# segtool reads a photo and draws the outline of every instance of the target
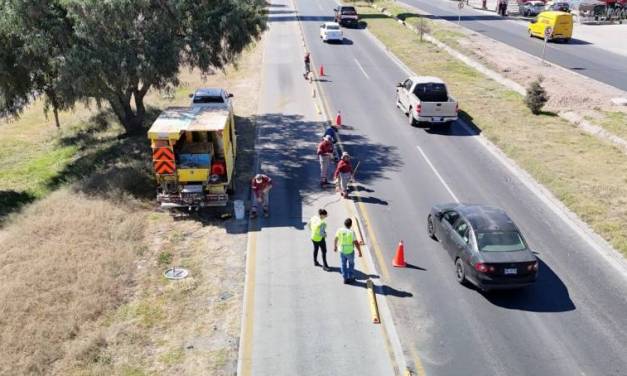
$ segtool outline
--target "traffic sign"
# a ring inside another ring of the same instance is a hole
[[[553,32],[553,28],[549,27],[546,27],[544,31],[544,35],[547,39],[551,37]]]

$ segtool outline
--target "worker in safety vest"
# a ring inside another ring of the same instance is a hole
[[[313,245],[313,252],[314,266],[321,266],[317,258],[319,249],[322,252],[323,270],[328,271],[330,270],[326,257],[327,250],[326,243],[326,227],[327,225],[325,220],[327,216],[327,211],[324,209],[318,209],[318,216],[312,216],[307,225],[311,232],[311,238]]]
[[[338,252],[338,244],[341,251],[340,255],[341,267],[341,272],[344,280],[344,284],[347,284],[355,280],[354,273],[354,260],[355,248],[357,249],[359,257],[362,257],[362,254],[359,243],[353,230],[351,229],[352,225],[352,220],[348,217],[344,222],[344,227],[337,230],[334,240],[334,252]]]

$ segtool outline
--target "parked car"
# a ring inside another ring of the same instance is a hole
[[[335,16],[334,17],[335,22],[343,26],[350,26],[357,27],[359,22],[359,18],[356,9],[352,6],[339,6],[334,9]]]
[[[343,42],[343,34],[341,28],[339,24],[335,22],[326,22],[320,26],[320,37],[323,42],[336,41]]]
[[[520,11],[523,17],[532,17],[536,16],[543,11],[545,7],[545,3],[542,1],[530,1],[523,3],[520,7]]]
[[[573,17],[570,13],[553,11],[546,11],[539,14],[528,26],[528,32],[530,37],[535,37],[544,38],[546,29],[551,27],[552,31],[549,40],[560,40],[566,43],[571,39],[573,30]]]
[[[189,95],[191,99],[191,107],[204,107],[219,109],[223,108],[232,113],[233,109],[232,101],[233,95],[222,88],[199,88],[194,93]]]
[[[570,4],[566,2],[551,2],[546,5],[546,10],[549,11],[554,11],[569,12],[571,11],[570,6]]]
[[[516,225],[502,209],[481,205],[453,203],[433,206],[427,218],[429,236],[439,241],[449,254],[455,265],[455,275],[458,282],[462,284],[469,282],[484,291],[503,289],[521,288],[534,283],[537,279],[539,263],[536,257],[530,249]]]
[[[413,76],[397,84],[396,97],[396,105],[408,115],[409,124],[412,125],[417,122],[438,123],[449,125],[458,119],[458,106],[457,102],[453,97],[449,96],[447,88],[444,82],[440,78],[425,76]]]

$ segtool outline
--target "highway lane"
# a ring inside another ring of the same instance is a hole
[[[331,1],[312,2],[299,0],[298,7],[314,62],[323,64],[328,75],[322,83],[331,111],[342,109],[344,122],[355,129],[341,132],[347,148],[361,162],[358,174],[359,188],[378,238],[385,263],[378,265],[385,282],[394,289],[410,291],[414,297],[395,297],[391,290],[389,298],[401,338],[411,356],[415,350],[428,375],[491,374],[524,375],[623,374],[627,363],[623,354],[627,353],[626,280],[557,215],[524,186],[471,135],[457,123],[449,133],[410,127],[402,114],[394,106],[394,84],[407,75],[373,41],[365,30],[345,30],[346,42],[340,45],[325,45],[318,40],[318,25],[328,17],[335,4]],[[536,285],[526,290],[485,296],[454,282],[452,261],[440,246],[426,235],[426,214],[433,203],[454,200],[430,166],[432,165],[459,200],[496,205],[504,208],[521,228],[542,261],[540,279]],[[405,241],[408,261],[418,268],[394,269],[388,264],[400,239]]]
[[[573,39],[569,44],[553,43],[548,44],[545,59],[551,62],[586,76],[623,90],[627,90],[627,57],[601,49],[584,41]],[[537,38],[529,38],[526,23],[505,19],[496,15],[492,15],[466,6],[461,11],[461,25],[469,29],[482,34],[533,55],[541,57],[543,41]],[[457,23],[458,18],[457,2],[448,0],[402,0],[407,4],[423,10],[437,17]]]

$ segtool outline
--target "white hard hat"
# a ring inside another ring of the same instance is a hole
[[[350,157],[349,153],[345,152],[343,152],[341,157],[343,158],[348,157],[346,158],[350,158]]]
[[[255,180],[257,181],[261,181],[263,178],[262,174],[256,174],[255,176]]]
[[[332,141],[332,137],[330,135],[326,135],[325,134],[324,139],[328,141]]]

